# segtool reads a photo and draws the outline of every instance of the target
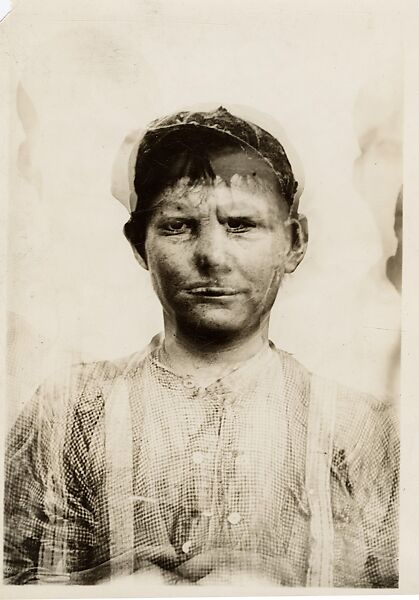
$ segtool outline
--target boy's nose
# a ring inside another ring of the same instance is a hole
[[[198,267],[202,269],[213,269],[228,266],[228,255],[226,246],[227,238],[224,227],[217,221],[216,223],[211,222],[204,225],[200,228],[197,238],[195,248],[195,261]]]

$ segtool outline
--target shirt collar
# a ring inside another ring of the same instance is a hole
[[[234,396],[233,400],[238,396],[243,397],[244,392],[249,392],[263,377],[267,370],[270,370],[278,359],[278,352],[274,344],[270,341],[266,345],[253,356],[231,368],[224,376],[220,377],[213,382],[206,386],[201,385],[190,375],[181,375],[173,370],[170,366],[165,363],[161,344],[149,354],[149,359],[163,376],[166,384],[171,381],[176,385],[183,385],[186,391],[187,395],[195,396],[199,394],[213,393],[218,396],[225,394],[231,394]]]

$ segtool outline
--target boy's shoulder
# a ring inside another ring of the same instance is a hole
[[[87,361],[75,363],[50,375],[38,388],[35,395],[38,399],[42,398],[44,404],[49,405],[51,409],[58,409],[64,405],[75,405],[82,410],[88,409],[95,397],[105,399],[116,382],[124,378],[129,379],[148,355],[157,346],[159,336],[155,336],[149,345],[142,350],[121,358],[109,360]]]
[[[398,444],[398,418],[394,402],[376,397],[369,393],[355,389],[312,372],[303,365],[293,355],[278,349],[281,356],[285,379],[285,384],[298,394],[308,416],[309,407],[317,406],[321,403],[329,403],[330,409],[334,411],[334,437],[336,446],[352,449],[356,452],[363,447],[371,447],[377,444]],[[312,400],[314,393],[320,393],[320,399],[316,403]]]
[[[321,385],[325,393],[333,394],[335,402],[336,417],[340,417],[348,416],[356,413],[360,415],[373,414],[381,414],[393,411],[394,405],[392,401],[376,397],[372,394],[349,386],[314,372],[308,368],[303,364],[292,354],[279,348],[275,347],[275,350],[280,357],[285,379],[285,383],[290,383],[298,388],[305,390],[307,404],[309,402],[310,392],[314,389],[315,385]]]

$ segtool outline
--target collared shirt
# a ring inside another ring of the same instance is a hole
[[[341,587],[394,587],[397,583],[397,508],[398,448],[397,433],[387,407],[369,397],[339,386],[320,387],[316,402],[314,377],[292,357],[270,345],[253,358],[207,387],[200,387],[190,376],[181,377],[162,362],[160,346],[118,363],[98,363],[74,367],[67,380],[43,384],[10,433],[6,462],[5,527],[5,578],[10,583],[40,582],[93,583],[115,576],[157,569],[168,582],[226,582],[239,572],[261,577],[273,584],[292,586],[320,585],[323,580]]]

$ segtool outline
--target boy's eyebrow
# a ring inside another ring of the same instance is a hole
[[[196,213],[196,207],[190,205],[179,203],[174,203],[171,205],[167,205],[166,203],[162,203],[154,207],[155,212],[158,214],[172,214],[176,215],[180,212]]]
[[[159,200],[153,207],[153,209],[160,209],[160,211],[176,211],[183,210],[194,211],[200,208],[202,204],[201,202],[198,203],[184,198],[174,199],[166,199],[168,198]],[[233,211],[254,212],[261,213],[262,206],[257,202],[238,201],[235,199],[229,199],[228,201],[216,204],[216,209],[220,211],[226,211],[230,212]]]

